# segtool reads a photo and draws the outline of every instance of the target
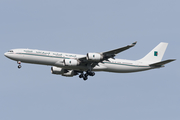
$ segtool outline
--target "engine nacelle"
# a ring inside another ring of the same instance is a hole
[[[55,63],[55,66],[64,66],[64,59],[61,59]]]
[[[97,61],[97,62],[103,59],[103,56],[101,54],[97,53],[87,53],[87,58],[86,56],[87,60]]]
[[[78,75],[76,74],[75,74],[74,70],[70,70],[67,72],[62,74],[62,76],[71,77],[75,76],[73,75]]]
[[[64,73],[64,69],[62,68],[56,67],[52,66],[54,67],[51,67],[51,73],[54,74],[63,74]]]
[[[61,68],[53,66],[52,68],[51,66],[51,73],[54,74],[60,75],[68,77],[72,77],[76,75],[78,75],[78,73],[73,70],[68,70]]]
[[[65,59],[64,62],[65,65],[68,66],[75,66],[79,65],[79,61],[78,61],[74,59]]]

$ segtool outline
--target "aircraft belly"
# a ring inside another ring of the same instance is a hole
[[[107,69],[107,68],[104,64],[100,63],[99,64],[95,66],[92,70],[95,71],[106,71]]]

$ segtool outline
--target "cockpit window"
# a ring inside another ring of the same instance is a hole
[[[13,52],[13,50],[9,50],[11,51],[7,51],[9,52]]]

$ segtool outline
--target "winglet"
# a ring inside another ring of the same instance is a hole
[[[136,45],[137,41],[135,42],[128,46],[132,46],[132,47]]]

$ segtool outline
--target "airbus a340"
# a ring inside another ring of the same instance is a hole
[[[21,68],[21,62],[28,63],[46,65],[52,66],[51,69],[51,73],[54,74],[70,77],[72,77],[79,74],[79,78],[84,78],[82,79],[87,80],[89,75],[90,76],[94,76],[96,71],[114,72],[119,73],[126,73],[143,71],[158,68],[164,67],[164,65],[175,60],[176,59],[171,59],[163,61],[161,61],[167,47],[168,43],[166,43],[162,42],[158,45],[144,57],[141,59],[134,61],[130,60],[116,59],[114,58],[117,54],[130,48],[134,46],[135,46],[136,42],[135,42],[130,45],[120,48],[105,52],[97,53],[87,53],[87,55],[72,54],[66,53],[48,51],[32,49],[13,49],[3,54],[10,59],[17,61],[18,65],[18,68]]]

